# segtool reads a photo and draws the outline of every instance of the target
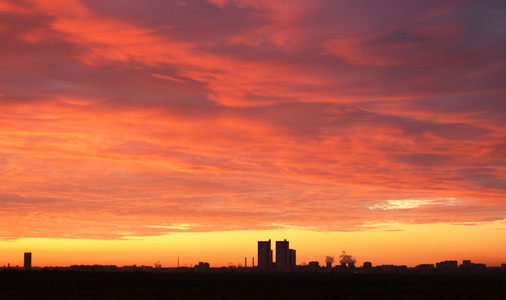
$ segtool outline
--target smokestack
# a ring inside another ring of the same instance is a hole
[[[254,267],[255,266],[254,257],[252,257],[252,267]]]
[[[332,265],[334,261],[334,257],[328,256],[327,255],[325,260],[326,264],[327,269],[328,268],[332,268]]]
[[[244,266],[246,269],[247,265],[247,257],[245,257],[245,262]]]
[[[351,265],[349,264],[353,264],[353,266],[356,262],[356,260],[353,256],[349,255],[346,255],[346,253],[344,250],[340,256],[341,259],[340,260],[341,265],[346,264]]]

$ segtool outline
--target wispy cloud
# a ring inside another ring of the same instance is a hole
[[[456,199],[452,198],[445,199],[429,199],[431,200],[423,199],[414,199],[392,200],[388,200],[384,203],[374,205],[369,208],[371,209],[389,210],[408,209],[415,209],[421,206],[430,205],[439,205],[452,206]]]

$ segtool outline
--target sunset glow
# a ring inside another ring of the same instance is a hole
[[[297,262],[324,261],[326,255],[338,256],[344,250],[356,257],[358,263],[415,265],[449,259],[469,259],[495,266],[506,262],[506,23],[506,6],[500,1],[443,1],[299,0],[289,1],[237,0],[143,1],[55,0],[0,0],[0,266],[22,264],[22,252],[32,251],[34,266],[85,264],[150,265],[157,261],[168,267],[176,266],[177,258],[189,265],[206,260],[213,266],[237,265],[256,256],[256,241],[289,239],[297,254]]]

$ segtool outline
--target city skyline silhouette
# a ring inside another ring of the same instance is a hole
[[[231,270],[263,272],[327,272],[379,274],[450,274],[465,273],[469,274],[490,273],[506,273],[506,262],[498,266],[488,266],[482,263],[476,263],[469,260],[463,260],[461,264],[455,260],[446,260],[435,263],[425,263],[410,267],[403,265],[384,264],[374,266],[372,262],[366,260],[362,266],[357,266],[357,258],[343,251],[336,261],[333,256],[326,256],[323,265],[317,260],[297,264],[296,257],[296,249],[290,249],[289,242],[285,239],[281,241],[275,241],[275,253],[272,248],[271,238],[267,241],[257,241],[257,265],[253,256],[248,266],[248,257],[244,257],[244,265],[236,265],[230,264],[226,267],[222,266],[211,266],[209,262],[201,261],[194,265],[181,265],[177,256],[177,267],[162,268],[162,264],[159,260],[152,266],[140,265],[118,266],[111,264],[104,265],[96,264],[91,265],[77,264],[69,266],[52,266],[32,267],[32,252],[24,252],[23,267],[6,264],[0,270],[59,270],[82,271],[104,271],[108,272],[117,271],[171,271],[178,270],[202,272],[208,272],[212,270]]]

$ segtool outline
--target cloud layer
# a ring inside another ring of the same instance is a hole
[[[362,230],[381,223],[486,222],[505,219],[506,166],[505,11],[502,1],[301,1],[198,0],[184,1],[0,0],[0,239],[27,237],[55,237],[113,239],[125,237],[158,235],[181,231],[210,231],[291,228],[332,231]]]

